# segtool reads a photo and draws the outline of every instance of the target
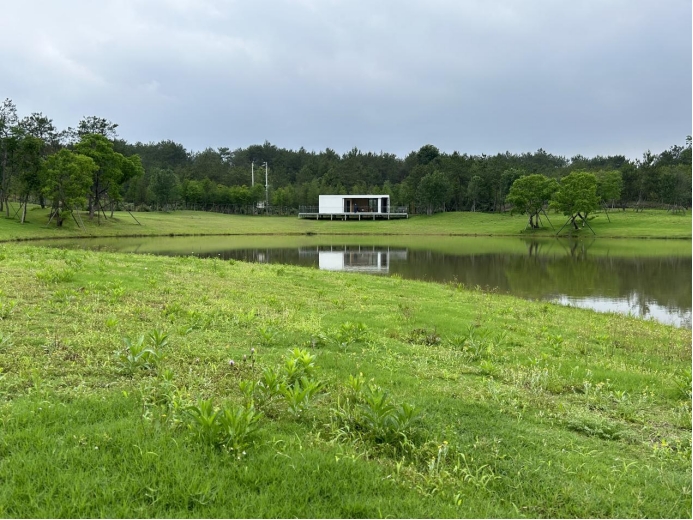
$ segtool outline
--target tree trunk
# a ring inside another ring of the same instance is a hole
[[[28,202],[28,195],[27,195],[24,200],[23,210],[22,213],[20,221],[21,224],[24,224],[25,222],[26,215]]]
[[[99,194],[98,175],[94,181],[93,192],[89,198],[89,219],[93,221],[95,211],[97,215],[100,219],[97,206],[99,201]]]

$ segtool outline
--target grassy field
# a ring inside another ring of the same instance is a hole
[[[23,239],[87,236],[104,236],[238,234],[352,234],[375,235],[482,235],[538,237],[552,237],[565,221],[562,215],[550,215],[556,230],[549,227],[534,231],[525,229],[526,219],[521,215],[458,212],[437,214],[432,216],[416,216],[406,220],[388,221],[327,221],[301,220],[295,217],[273,217],[226,215],[216,213],[184,211],[172,213],[134,213],[141,226],[128,213],[116,212],[114,217],[99,225],[82,216],[87,230],[81,230],[73,220],[66,220],[63,229],[47,228],[48,211],[35,207],[28,214],[28,222],[23,225],[16,219],[0,218],[0,241]],[[610,213],[610,223],[603,213],[595,215],[590,224],[598,237],[637,238],[691,238],[692,223],[691,214],[681,215],[655,210],[638,213],[631,211]],[[576,234],[591,239],[594,235],[587,227]],[[573,234],[567,227],[560,234],[567,235]]]
[[[0,514],[4,517],[188,517],[691,517],[691,332],[632,318],[465,290],[460,287],[289,267],[183,257],[173,258],[51,249],[17,244],[0,244]],[[270,222],[278,227],[329,224],[203,214],[200,231],[225,223]],[[463,214],[409,220],[421,230],[478,216]],[[145,226],[194,217],[185,213],[170,216],[146,214]],[[122,218],[113,228],[129,226]]]

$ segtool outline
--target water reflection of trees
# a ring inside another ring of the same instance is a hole
[[[406,260],[391,259],[390,273],[396,273],[406,278],[443,282],[457,281],[471,287],[478,286],[528,298],[547,298],[558,296],[617,298],[626,301],[643,315],[647,315],[648,306],[653,302],[667,308],[670,312],[691,314],[691,257],[616,257],[591,255],[589,251],[590,242],[572,242],[546,241],[542,242],[527,242],[526,254],[491,253],[463,255],[449,254],[428,250],[409,249]],[[208,255],[241,260],[312,266],[317,266],[317,254],[308,255],[295,248],[269,249],[222,250]]]
[[[545,298],[560,294],[565,294],[577,297],[603,297],[628,299],[641,308],[653,301],[668,308],[691,309],[691,258],[673,257],[644,258],[640,257],[627,258],[589,255],[589,251],[580,247],[566,251],[553,248],[551,254],[541,254],[541,246],[530,245],[526,255],[508,254],[484,254],[463,256],[442,254],[431,251],[409,251],[408,263],[392,264],[391,272],[397,272],[405,277],[445,282],[455,280],[471,287],[478,286],[490,288],[528,298]]]

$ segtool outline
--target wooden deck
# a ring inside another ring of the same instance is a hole
[[[384,220],[408,218],[408,213],[385,213],[369,212],[347,213],[325,213],[312,212],[308,213],[299,213],[298,218],[321,220],[378,220]]]

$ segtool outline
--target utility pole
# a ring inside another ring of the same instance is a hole
[[[255,186],[254,185],[254,161],[251,161],[251,187]]]
[[[265,185],[266,197],[265,206],[267,209],[268,205],[268,163],[266,162],[264,162],[266,176]]]

